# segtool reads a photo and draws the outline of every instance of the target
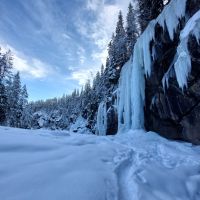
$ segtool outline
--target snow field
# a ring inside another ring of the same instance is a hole
[[[0,127],[0,199],[7,200],[34,200],[36,199],[61,200],[65,199],[70,200],[137,200],[172,200],[196,200],[200,198],[200,147],[192,145],[188,143],[181,143],[164,139],[154,133],[146,133],[142,130],[130,131],[125,134],[119,134],[115,136],[98,136],[78,134],[70,134],[67,132],[39,130],[35,131]]]

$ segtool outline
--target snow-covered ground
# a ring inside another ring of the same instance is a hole
[[[180,200],[195,200],[200,199],[200,147],[185,143],[169,141],[153,133],[146,133],[142,130],[132,131],[114,136],[99,136],[76,134],[70,134],[66,132],[39,130],[35,131],[0,127],[0,200],[106,200]]]

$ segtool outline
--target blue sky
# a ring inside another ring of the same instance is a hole
[[[69,94],[76,88],[80,88],[88,78],[91,78],[105,61],[107,54],[107,45],[115,28],[118,13],[121,8],[125,16],[129,0],[26,0],[0,0],[0,46],[4,49],[11,49],[14,59],[14,69],[20,71],[23,83],[27,85],[30,100],[44,99],[62,96],[63,92]]]

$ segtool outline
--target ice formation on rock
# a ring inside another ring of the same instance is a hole
[[[106,103],[102,102],[101,102],[98,109],[97,118],[97,125],[98,135],[106,135],[107,127],[107,112]]]
[[[185,16],[186,6],[186,4],[187,0],[173,0],[166,6],[162,12],[158,17],[156,20],[156,22],[160,24],[164,29],[166,24],[167,29],[169,33],[170,39],[173,40],[174,38],[174,34],[177,28],[180,19]]]
[[[176,61],[174,65],[177,81],[179,85],[182,89],[183,89],[185,85],[187,88],[187,78],[191,71],[191,59],[190,54],[188,48],[188,40],[190,35],[194,35],[195,36],[198,43],[199,43],[200,35],[200,11],[198,11],[187,23],[184,29],[182,30],[180,38],[180,43],[177,49],[177,54],[178,56]]]
[[[146,29],[143,33],[138,39],[134,47],[133,54],[131,58],[123,67],[121,73],[119,82],[118,97],[118,103],[117,107],[118,113],[118,132],[120,133],[125,131],[129,129],[139,129],[144,127],[144,112],[145,90],[145,76],[151,76],[152,65],[152,61],[155,57],[155,50],[150,51],[150,42],[154,40],[155,34],[155,25],[158,24],[165,30],[166,28],[172,41],[173,39],[181,18],[185,16],[186,6],[187,0],[173,0],[166,6],[160,15],[156,19],[151,21]],[[174,63],[170,67],[168,71],[163,78],[163,86],[168,85],[168,79],[172,74],[172,70],[173,66],[175,67],[176,75],[178,81],[180,86],[184,85],[187,79],[187,75],[190,71],[191,65],[189,61],[187,47],[186,43],[182,42],[174,59]],[[106,135],[106,110],[105,106],[102,102],[99,107],[97,119],[97,127],[100,135]],[[191,28],[194,31],[191,24],[186,26],[187,30]],[[195,30],[195,37],[200,33]],[[182,35],[187,35],[183,30]],[[181,70],[181,65],[185,65]]]
[[[184,28],[181,32],[180,37],[180,42],[177,48],[177,52],[172,63],[168,70],[164,76],[162,81],[163,85],[163,88],[168,87],[168,81],[170,77],[174,75],[173,72],[175,72],[176,77],[179,87],[183,89],[185,87],[187,87],[187,81],[188,77],[191,72],[191,58],[190,53],[188,49],[188,40],[190,35],[194,35],[195,36],[198,43],[199,43],[200,35],[200,11],[199,11],[191,17]]]
[[[123,132],[129,129],[139,129],[144,127],[144,113],[145,87],[145,75],[150,77],[152,66],[152,60],[155,55],[153,51],[151,55],[150,46],[150,41],[154,40],[155,32],[155,25],[158,23],[164,30],[166,27],[172,41],[174,39],[174,35],[180,20],[185,14],[187,0],[174,0],[169,3],[164,9],[162,13],[158,17],[158,18],[150,22],[148,26],[144,32],[139,38],[134,46],[134,50],[132,58],[123,66],[121,74],[119,83],[118,106],[118,131]],[[178,66],[176,70],[179,70]]]

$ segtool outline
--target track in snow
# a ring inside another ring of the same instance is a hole
[[[66,199],[71,200],[148,200],[200,200],[200,148],[187,143],[181,143],[164,139],[153,133],[146,133],[143,131],[137,131],[111,137],[99,137],[88,135],[71,134],[58,131],[54,132],[42,130],[38,131],[6,128],[0,126],[0,199],[7,200],[33,200],[37,199],[60,200]]]
[[[115,172],[117,177],[118,183],[118,200],[134,200],[137,193],[136,186],[135,188],[133,176],[134,169],[133,171],[134,162],[133,160],[135,152],[131,149],[124,146],[122,146],[126,148],[122,151],[120,151],[116,154],[118,155],[114,157],[114,161],[115,167],[116,165]]]

